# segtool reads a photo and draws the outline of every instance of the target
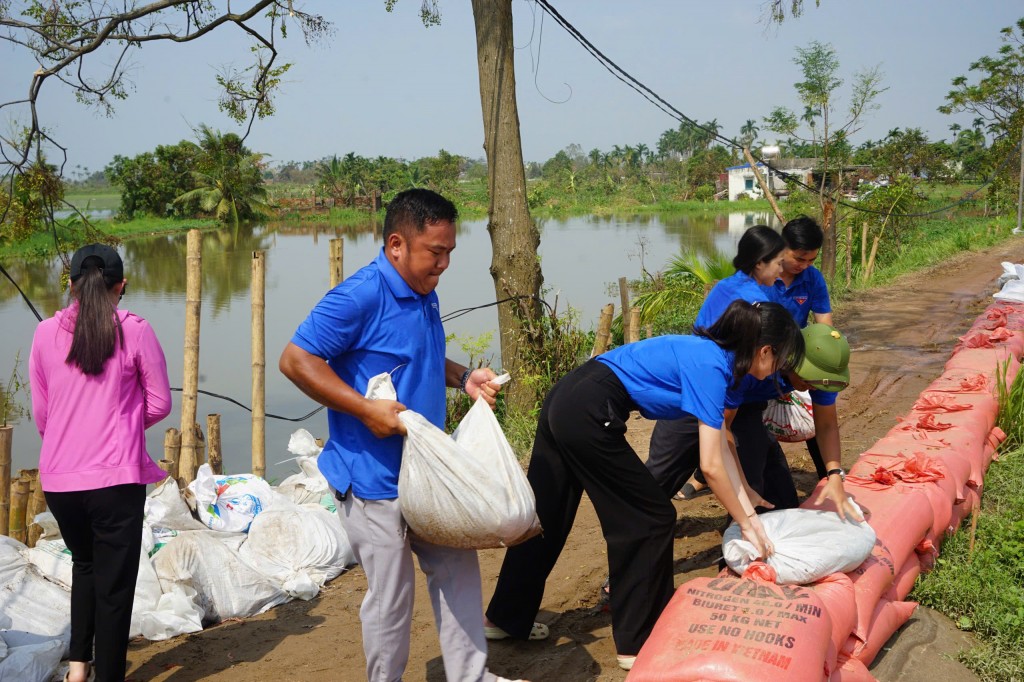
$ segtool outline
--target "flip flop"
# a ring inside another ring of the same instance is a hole
[[[550,633],[547,625],[538,622],[534,622],[527,640],[534,641],[544,640],[548,638]],[[484,626],[484,633],[487,640],[498,641],[506,639],[511,636],[508,632],[496,626]]]

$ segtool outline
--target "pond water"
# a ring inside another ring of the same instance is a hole
[[[344,271],[347,276],[375,258],[381,246],[380,224],[337,229],[307,224],[252,226],[203,233],[203,272],[199,388],[251,405],[250,284],[251,253],[266,250],[266,412],[291,418],[304,415],[316,407],[277,371],[277,359],[295,329],[329,287],[329,239],[344,236]],[[772,222],[765,213],[734,213],[730,214],[593,217],[541,220],[541,254],[546,300],[563,312],[568,304],[579,311],[583,328],[594,326],[601,307],[611,301],[619,308],[618,277],[639,278],[642,268],[655,273],[680,251],[733,253],[740,235],[750,225]],[[183,385],[186,235],[180,234],[132,239],[120,247],[129,284],[122,306],[150,320],[165,350],[172,388]],[[485,220],[461,221],[452,263],[437,286],[442,315],[495,300],[489,269],[491,249]],[[36,318],[8,280],[0,278],[0,379],[5,386],[20,353],[20,375],[28,379],[28,359]],[[197,420],[204,425],[207,413],[221,413],[224,466],[228,472],[251,471],[251,413],[228,402],[200,394]],[[8,263],[4,265],[44,318],[67,303],[59,287],[60,262],[47,263]],[[268,418],[266,426],[267,477],[277,482],[295,469],[286,450],[289,434],[300,427],[326,439],[326,416],[321,412],[301,423]],[[492,306],[463,315],[446,324],[446,333],[460,337],[449,344],[449,358],[468,363],[461,341],[497,331],[497,314]],[[34,424],[24,414],[15,418],[12,472],[37,466],[40,440]],[[164,430],[180,426],[180,392],[173,392],[174,410],[166,420],[148,431],[149,454],[160,459]],[[499,364],[496,343],[483,356]],[[29,400],[24,392],[16,397],[27,413]]]

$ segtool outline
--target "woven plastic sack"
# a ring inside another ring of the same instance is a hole
[[[836,513],[797,508],[764,513],[758,516],[775,551],[765,562],[775,570],[777,584],[797,585],[810,583],[836,572],[847,572],[859,567],[871,552],[876,539],[874,530],[868,523],[842,520]],[[723,534],[723,554],[730,568],[741,575],[758,557],[754,546],[742,537],[742,532],[737,524],[733,522]]]
[[[794,391],[781,397],[769,400],[767,406],[763,412],[763,421],[767,430],[781,442],[802,442],[814,437],[815,431],[812,403],[810,395],[807,391]]]
[[[408,410],[398,414],[406,429],[399,480],[399,501],[405,520],[414,533],[426,541],[443,546],[472,549],[507,547],[520,543],[541,532],[533,491],[490,406],[479,398],[450,437],[418,413]],[[365,396],[372,399],[396,399],[396,393],[388,373],[370,378]],[[505,374],[491,381],[501,384],[509,380],[509,375]]]
[[[218,476],[214,474],[208,463],[204,464],[198,468],[196,479],[188,484],[188,488],[197,501],[197,513],[200,519],[209,529],[226,532],[246,532],[256,515],[273,505],[274,495],[269,484],[262,478],[253,474],[241,474]]]

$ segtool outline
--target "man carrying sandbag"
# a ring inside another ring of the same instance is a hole
[[[367,574],[368,588],[360,610],[367,677],[374,682],[400,681],[408,660],[414,597],[414,552],[425,574],[435,612],[446,675],[449,680],[493,682],[503,680],[486,670],[487,645],[484,634],[480,575],[476,551],[436,546],[407,533],[397,498],[404,428],[397,413],[410,408],[443,429],[446,409],[445,386],[463,389],[474,399],[482,396],[492,406],[500,386],[489,381],[496,376],[488,367],[471,370],[445,358],[445,336],[434,291],[456,245],[456,209],[450,201],[430,190],[412,189],[399,193],[386,209],[382,251],[374,261],[327,293],[302,323],[280,357],[280,370],[302,391],[328,408],[329,438],[317,464],[337,495],[340,515],[357,560]],[[369,378],[389,371],[400,401],[364,399]]]

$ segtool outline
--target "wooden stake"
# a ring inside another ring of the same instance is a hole
[[[221,443],[221,426],[220,422],[221,418],[219,414],[209,414],[207,417],[208,460],[212,471],[215,475],[219,475],[223,473],[223,469]]]
[[[195,441],[196,445],[195,449],[196,455],[196,468],[207,462],[206,461],[206,440],[201,427],[199,423],[195,423],[193,427],[195,434]]]
[[[645,328],[646,334],[646,338],[652,338],[653,336],[653,324],[648,323]]]
[[[27,543],[27,530],[26,519],[29,494],[29,481],[21,477],[12,481],[11,488],[11,509],[9,531],[9,536],[13,539],[24,544]]]
[[[632,343],[640,340],[640,310],[637,306],[630,309],[629,322],[629,335],[628,342]]]
[[[252,473],[263,478],[266,472],[265,453],[265,373],[266,366],[265,357],[265,253],[256,250],[252,255],[251,304],[252,310],[251,336],[252,380]],[[331,240],[332,245],[337,240]]]
[[[629,329],[629,313],[630,309],[629,298],[628,283],[626,277],[619,277],[618,282],[621,303],[622,317],[622,325],[623,343],[628,343],[630,338]]]
[[[34,523],[35,517],[46,510],[45,496],[39,478],[39,469],[33,469],[22,473],[29,478],[29,495],[26,514],[27,538],[27,546],[31,548],[35,546],[38,539],[42,533],[42,528]]]
[[[607,348],[609,343],[611,323],[614,311],[614,305],[609,303],[602,308],[595,340],[595,345],[591,357],[595,357],[603,353]]]
[[[12,452],[13,426],[2,426],[0,430],[0,535],[9,535],[11,479],[10,471]]]
[[[864,281],[869,281],[873,273],[880,238],[877,234],[873,239],[872,246],[865,274]]]
[[[170,477],[177,480],[178,476],[178,462],[180,455],[180,449],[181,443],[180,432],[172,427],[165,430],[164,445],[164,458],[158,462],[158,466],[163,470],[167,472]]]
[[[329,241],[329,253],[330,285],[332,289],[343,281],[343,266],[344,238],[340,236]]]
[[[863,273],[866,268],[867,256],[868,223],[864,222],[862,226],[861,245],[861,269]]]
[[[743,150],[744,155],[751,168],[760,187],[765,197],[769,202],[778,220],[782,224],[786,223],[784,217],[773,195],[757,167],[756,163],[751,154],[748,148],[744,147]]]
[[[850,288],[852,273],[852,245],[853,233],[852,222],[849,222],[847,226],[847,241],[845,270],[847,288]]]
[[[180,457],[178,461],[178,474],[179,482],[183,487],[194,480],[197,466],[195,431],[194,427],[197,411],[201,298],[201,234],[199,230],[193,229],[188,232],[187,239],[186,316],[184,346],[184,377],[182,394],[181,439]]]

